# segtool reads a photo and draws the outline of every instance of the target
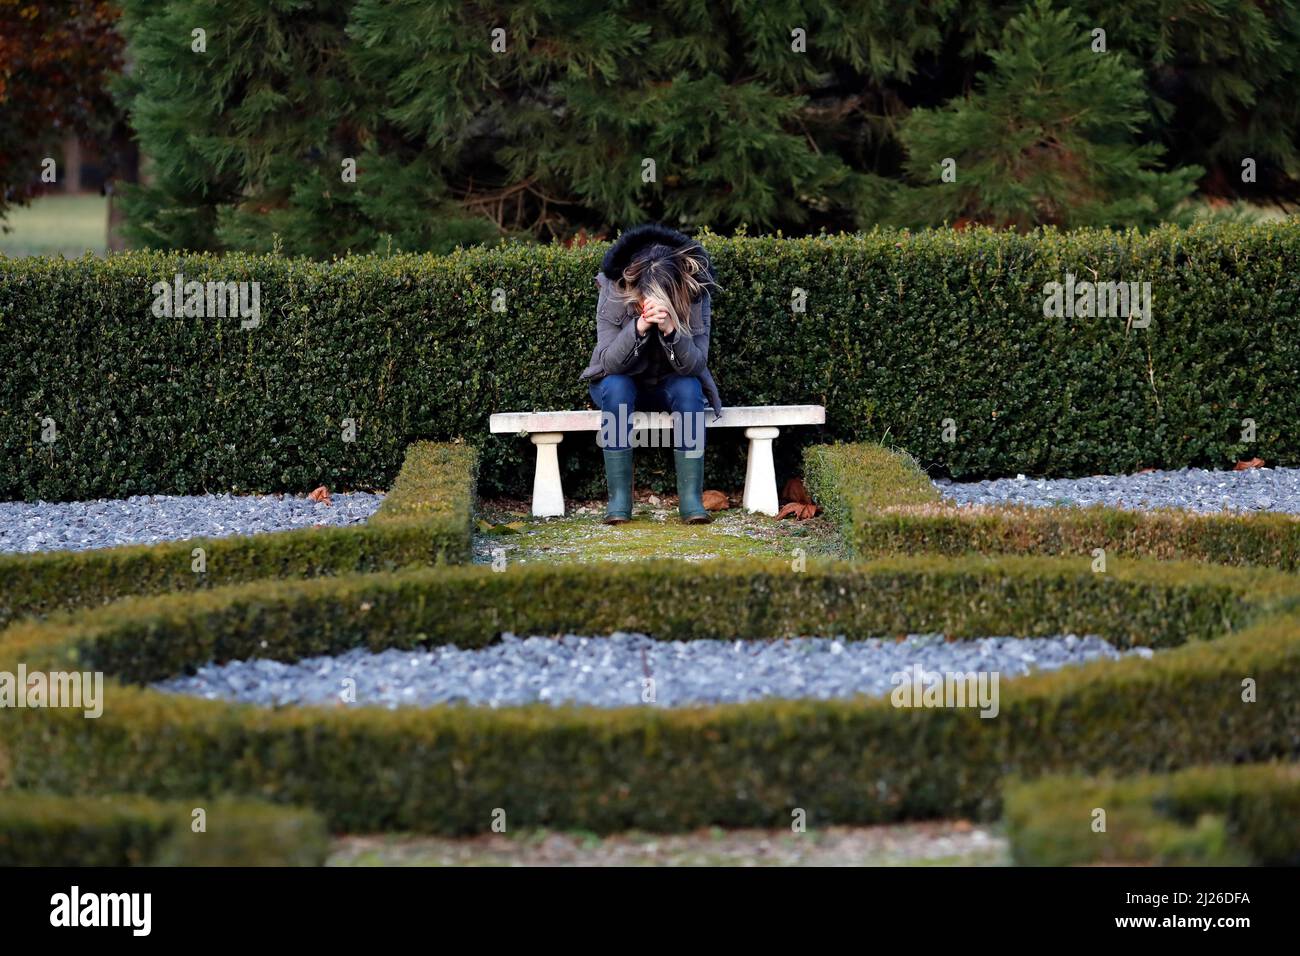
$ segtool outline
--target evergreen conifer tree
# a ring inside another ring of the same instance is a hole
[[[1125,63],[1116,52],[1100,52],[1081,21],[1068,10],[1054,10],[1050,0],[1035,0],[1034,4],[1008,22],[991,57],[992,69],[978,78],[976,91],[938,109],[914,109],[901,126],[900,138],[908,152],[907,173],[916,186],[899,194],[892,216],[905,224],[933,224],[969,219],[993,225],[1028,228],[1045,223],[1064,227],[1112,225],[1148,226],[1180,218],[1179,205],[1192,193],[1200,168],[1160,169],[1161,146],[1137,141],[1137,135],[1152,122],[1141,72]]]
[[[1166,0],[1078,0],[1008,4],[995,0],[944,0],[923,4],[778,0],[757,4],[720,4],[712,0],[592,4],[563,0],[123,0],[130,72],[120,87],[152,177],[131,195],[130,222],[135,242],[149,246],[283,251],[314,256],[393,249],[435,252],[510,235],[568,238],[654,218],[687,229],[812,232],[887,224],[917,226],[967,218],[1026,227],[1041,223],[1140,226],[1178,216],[1200,165],[1213,168],[1209,181],[1235,194],[1282,195],[1300,178],[1300,98],[1289,94],[1300,68],[1300,0],[1277,0],[1264,12],[1255,0],[1215,0],[1170,11]],[[1260,185],[1244,184],[1239,171],[1246,156],[1258,161]],[[1090,34],[1105,28],[1110,49],[1093,53]],[[938,180],[944,158],[956,161],[956,182]],[[206,49],[194,50],[196,29],[205,30]]]

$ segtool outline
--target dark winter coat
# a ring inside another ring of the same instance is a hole
[[[650,245],[661,244],[676,248],[687,245],[697,248],[706,262],[709,281],[714,278],[711,260],[698,243],[677,231],[658,225],[650,224],[635,227],[624,232],[606,253],[596,280],[599,292],[597,306],[597,341],[589,366],[582,374],[581,380],[595,382],[610,374],[644,375],[656,365],[653,350],[661,350],[670,369],[678,374],[694,376],[700,380],[705,397],[717,416],[721,415],[721,400],[708,364],[711,324],[711,300],[707,288],[692,305],[691,325],[697,332],[689,336],[679,330],[666,341],[658,328],[651,328],[644,337],[636,333],[636,303],[620,304],[613,287],[635,254]]]

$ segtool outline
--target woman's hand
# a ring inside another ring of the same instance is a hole
[[[651,325],[658,326],[663,334],[671,335],[676,327],[669,312],[662,304],[651,301],[645,301],[642,305],[642,312],[637,321],[637,333],[643,336]]]

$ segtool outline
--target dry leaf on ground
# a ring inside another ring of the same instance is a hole
[[[788,480],[783,489],[782,498],[787,502],[777,514],[777,518],[793,517],[799,520],[806,520],[815,516],[821,510],[812,500],[800,478],[795,477]]]
[[[715,490],[705,490],[702,495],[702,502],[705,509],[709,511],[719,511],[728,509],[730,506],[729,498],[722,492]]]
[[[780,519],[787,517],[793,517],[799,520],[806,520],[815,516],[819,510],[818,506],[814,504],[806,504],[792,501],[783,506],[778,513],[776,517]]]

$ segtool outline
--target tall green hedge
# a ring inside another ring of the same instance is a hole
[[[315,486],[370,488],[387,486],[411,440],[463,437],[482,446],[484,490],[527,492],[534,447],[516,436],[487,436],[491,412],[586,407],[589,397],[578,377],[593,347],[596,269],[604,247],[512,246],[443,257],[354,258],[325,263],[275,258],[134,254],[102,260],[0,260],[0,498],[80,498],[154,492],[305,490]],[[711,361],[726,405],[820,402],[827,407],[826,435],[842,440],[887,440],[958,476],[1127,472],[1144,466],[1225,465],[1253,454],[1277,464],[1300,463],[1300,282],[1300,222],[1163,230],[1146,235],[1092,231],[1022,235],[986,231],[871,234],[810,239],[705,239],[719,273]],[[1124,319],[1044,318],[1044,285],[1067,275],[1152,283],[1154,317],[1149,328],[1129,328]],[[181,273],[188,280],[260,281],[261,325],[245,330],[238,318],[155,318],[151,286]],[[595,441],[583,434],[560,446],[570,492],[600,492]],[[710,435],[709,485],[738,486],[743,477],[742,435]],[[800,443],[818,438],[817,429],[799,428],[776,442],[783,470],[797,467]],[[49,418],[58,432],[53,443],[42,442],[42,420]],[[645,453],[639,461],[663,469],[668,455]],[[1255,421],[1255,441],[1241,441],[1246,418]],[[345,418],[355,423],[355,441],[344,441]]]

